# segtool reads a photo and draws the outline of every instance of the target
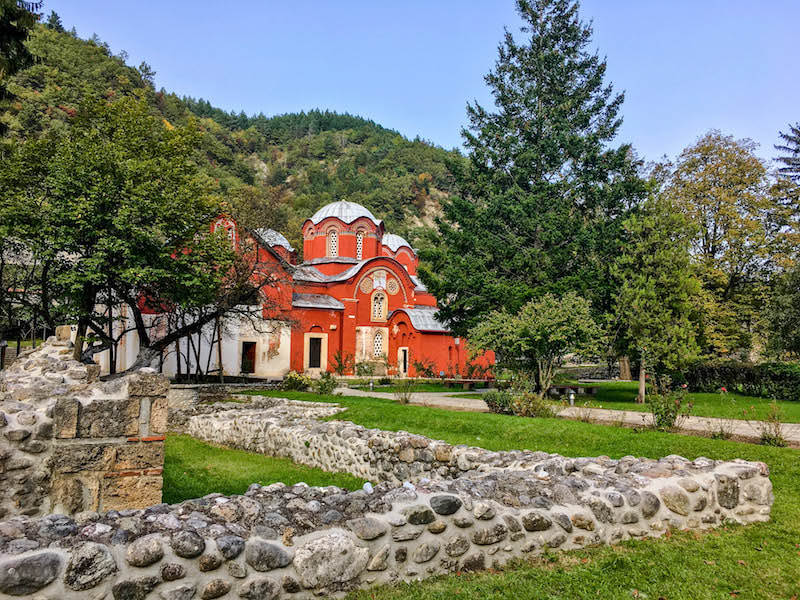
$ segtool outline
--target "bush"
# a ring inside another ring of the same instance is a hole
[[[671,389],[671,379],[663,376],[660,381],[650,387],[646,396],[646,401],[649,406],[653,419],[653,428],[661,430],[670,430],[681,424],[691,413],[693,406],[691,402],[686,402],[686,388]]]
[[[513,406],[514,414],[519,416],[541,418],[554,418],[556,414],[551,403],[546,400],[543,394],[529,392],[514,394]]]
[[[548,418],[556,416],[552,406],[542,395],[523,391],[493,390],[484,394],[483,398],[491,411],[495,413],[528,417]]]
[[[491,412],[508,415],[513,414],[512,404],[513,396],[509,390],[492,390],[484,394],[483,398]]]
[[[324,372],[319,379],[315,380],[313,384],[315,393],[322,395],[329,395],[335,390],[338,384],[333,375],[329,372]]]
[[[294,371],[290,371],[285,377],[282,384],[282,389],[286,391],[307,391],[314,381],[309,376],[303,375]]]
[[[396,388],[393,394],[394,399],[401,404],[408,404],[412,397],[414,390],[414,380],[407,378],[396,381]]]
[[[800,365],[789,363],[772,363],[754,364],[731,361],[710,361],[693,363],[682,376],[693,391],[712,393],[724,388],[746,395],[790,401],[800,401]]]
[[[366,362],[360,362],[355,364],[355,374],[359,377],[364,377],[371,378],[375,373],[375,366],[373,363],[364,361]]]
[[[767,415],[763,419],[755,421],[755,426],[752,422],[748,421],[756,430],[759,434],[759,440],[762,445],[781,447],[785,447],[787,444],[783,430],[784,426],[785,414],[775,402],[772,402]]]
[[[410,362],[415,369],[418,377],[434,378],[438,376],[438,374],[435,370],[436,368],[436,364],[432,359],[423,357]]]
[[[387,377],[380,377],[378,381],[378,385],[390,385],[392,382],[391,378]]]

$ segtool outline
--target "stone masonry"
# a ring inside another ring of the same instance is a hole
[[[72,516],[54,515],[38,518],[19,515],[0,523],[0,598],[29,597],[39,600],[209,600],[214,598],[264,600],[338,596],[352,589],[457,572],[493,568],[552,549],[567,550],[661,535],[670,529],[707,530],[729,522],[748,523],[768,520],[774,495],[765,463],[667,457],[659,460],[631,457],[568,458],[555,454],[528,451],[490,452],[480,448],[451,445],[412,434],[368,429],[344,421],[320,422],[342,409],[332,404],[291,402],[273,399],[248,410],[231,403],[221,403],[189,418],[189,431],[195,436],[338,471],[346,471],[376,481],[356,491],[283,484],[252,485],[244,495],[210,495],[173,505],[159,504],[140,510],[85,511]]]
[[[166,397],[169,381],[151,370],[144,370],[106,382],[97,381],[100,368],[73,360],[70,341],[50,338],[46,344],[25,353],[8,369],[0,373],[0,518],[16,515],[37,516],[55,512],[71,514],[87,510],[115,510],[144,507],[160,502],[165,438],[168,408]]]

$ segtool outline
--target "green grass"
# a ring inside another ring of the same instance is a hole
[[[364,484],[363,480],[345,473],[330,473],[314,468],[299,465],[287,459],[274,458],[246,451],[216,447],[185,435],[169,435],[166,441],[163,494],[163,502],[176,503],[187,499],[201,497],[215,491],[226,495],[243,494],[252,483],[268,484],[280,481],[290,485],[301,481],[313,486],[335,485],[347,489],[358,489]]]
[[[689,393],[686,398],[693,402],[692,414],[699,416],[745,419],[762,418],[766,415],[772,400],[733,393],[722,394],[718,393]],[[594,396],[577,396],[576,403],[588,402],[590,406],[611,409],[649,412],[649,406],[635,403],[638,387],[637,382],[604,382],[596,384],[598,389]],[[785,422],[800,423],[800,402],[778,401],[776,402],[783,412]],[[747,414],[743,415],[743,410],[747,410]]]
[[[456,398],[475,399],[483,399],[485,394],[477,392],[467,392],[463,393],[451,393],[448,397]]]
[[[707,534],[675,533],[668,539],[625,542],[620,545],[552,555],[506,568],[504,572],[445,577],[414,584],[385,587],[355,593],[352,598],[386,600],[425,600],[459,598],[509,599],[640,598],[677,600],[744,599],[789,599],[800,591],[800,451],[649,431],[642,431],[555,419],[529,419],[499,415],[451,411],[410,405],[402,406],[390,400],[356,397],[322,397],[307,393],[265,392],[269,395],[305,400],[338,402],[350,410],[334,417],[388,430],[404,430],[455,443],[475,444],[492,450],[534,449],[574,456],[608,455],[616,458],[626,455],[654,457],[677,454],[690,458],[704,456],[719,459],[741,458],[766,462],[770,467],[776,496],[771,523],[742,527],[728,526]]]

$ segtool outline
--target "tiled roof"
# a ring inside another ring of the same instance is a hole
[[[419,277],[415,276],[411,275],[413,276],[409,276],[414,283],[416,287],[415,288],[416,291],[420,291],[427,292],[427,287],[423,284],[419,278]]]
[[[437,319],[438,309],[432,308],[401,308],[393,312],[404,312],[408,315],[413,327],[420,331],[443,332],[449,332],[449,329]]]
[[[261,238],[261,240],[270,246],[279,246],[283,247],[292,253],[294,250],[287,238],[280,233],[272,229],[266,228],[256,229],[255,233]]]
[[[315,308],[333,310],[344,310],[344,305],[338,300],[330,295],[318,294],[292,293],[292,306],[296,308]]]

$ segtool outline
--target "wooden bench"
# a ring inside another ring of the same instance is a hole
[[[479,383],[484,384],[487,388],[491,388],[493,385],[493,380],[486,380],[464,379],[444,379],[443,382],[447,388],[454,386],[461,385],[463,390],[467,390],[468,391],[473,389],[475,385]]]

